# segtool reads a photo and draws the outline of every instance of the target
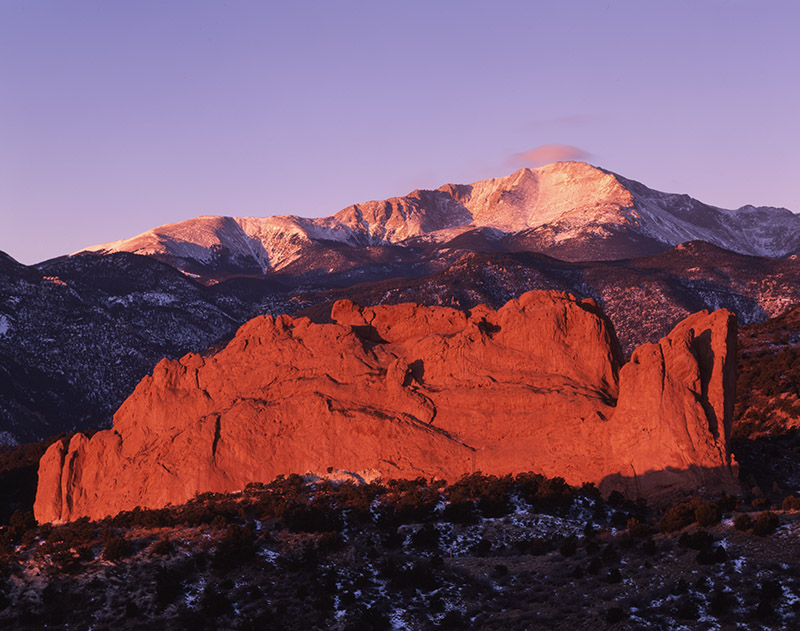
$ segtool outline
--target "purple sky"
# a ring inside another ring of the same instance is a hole
[[[800,212],[800,7],[797,2],[714,0],[656,2],[603,0],[549,2],[387,1],[348,2],[164,1],[3,0],[0,4],[0,248],[26,264],[67,253],[92,244],[129,237],[156,226],[205,214],[260,216],[283,213],[313,216],[329,215],[352,203],[506,174],[533,161],[575,156],[667,192],[684,192],[716,206],[777,205]]]

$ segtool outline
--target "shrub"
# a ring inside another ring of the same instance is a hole
[[[136,603],[131,600],[127,600],[125,606],[125,618],[135,618],[141,616],[141,611],[139,607]]]
[[[361,606],[347,616],[345,628],[355,631],[380,631],[387,630],[392,628],[391,620],[386,612],[376,607],[367,607]]]
[[[618,529],[622,529],[626,528],[629,517],[629,515],[624,512],[620,511],[614,511],[611,516],[611,525]]]
[[[696,557],[696,562],[702,565],[707,565],[720,563],[724,563],[727,559],[727,554],[725,549],[721,546],[709,547],[700,550]]]
[[[156,601],[159,605],[164,606],[171,604],[182,593],[183,589],[179,574],[164,567],[159,567],[156,572],[155,579],[155,591]]]
[[[607,503],[611,506],[615,508],[619,507],[624,503],[625,499],[624,495],[618,490],[613,490],[609,495],[607,499]]]
[[[684,596],[679,602],[676,611],[676,617],[680,619],[697,620],[700,614],[697,604],[688,596]]]
[[[433,515],[435,507],[441,501],[441,496],[437,490],[427,487],[423,477],[413,481],[401,480],[390,480],[388,484],[390,491],[382,497],[383,513],[383,521],[387,521],[395,525],[409,523],[429,521]],[[338,523],[335,528],[329,526],[326,530],[338,529],[342,528]]]
[[[478,542],[471,547],[470,550],[475,556],[485,557],[491,552],[492,546],[491,542],[485,538],[481,538]]]
[[[440,540],[440,532],[431,524],[426,524],[411,535],[411,541],[413,545],[420,548],[437,548]]]
[[[773,603],[767,600],[760,600],[756,608],[755,612],[755,616],[760,620],[764,620],[769,618],[774,615],[775,611]]]
[[[614,546],[611,542],[601,551],[601,559],[604,564],[609,564],[614,562],[618,559],[618,555]]]
[[[401,567],[397,568],[389,576],[393,589],[420,589],[421,591],[428,592],[435,590],[440,586],[435,574],[430,563],[426,560],[420,560],[408,567]]]
[[[330,531],[321,534],[316,543],[317,550],[321,552],[329,552],[337,550],[342,547],[344,542],[339,531]]]
[[[514,484],[517,491],[524,500],[530,504],[534,504],[536,500],[536,496],[538,489],[545,477],[541,475],[528,472],[517,474],[514,480]]]
[[[635,517],[630,517],[627,521],[627,528],[630,536],[636,538],[644,538],[649,536],[651,531],[650,527],[645,523],[643,523]]]
[[[440,623],[440,628],[449,629],[463,629],[468,628],[468,621],[462,612],[453,608],[445,614]]]
[[[708,527],[719,523],[721,519],[721,511],[717,504],[702,503],[695,508],[694,517],[700,527]]]
[[[683,528],[693,523],[695,519],[694,508],[693,503],[685,502],[671,506],[666,512],[659,522],[659,529],[663,532],[674,532]]]
[[[472,524],[477,522],[477,515],[473,501],[459,501],[447,504],[442,515],[443,520],[451,523],[468,524]]]
[[[119,535],[111,535],[106,538],[104,551],[102,557],[106,560],[114,562],[130,556],[132,552],[132,547],[130,541],[123,536]]]
[[[778,516],[768,510],[759,515],[753,524],[753,534],[764,536],[772,534],[777,529],[779,522]]]
[[[729,512],[734,510],[738,507],[739,501],[736,496],[725,493],[717,499],[716,504],[721,512]]]
[[[151,548],[151,552],[156,555],[164,556],[168,555],[172,553],[174,549],[174,545],[170,539],[166,537],[161,537]]]
[[[404,543],[405,537],[399,530],[398,528],[392,528],[382,539],[382,546],[388,549],[396,549],[401,547]]]
[[[499,477],[476,472],[462,476],[459,480],[445,490],[451,502],[458,504],[465,502],[476,501],[478,508],[485,517],[501,517],[510,513],[510,493],[513,483],[510,475]]]
[[[545,554],[552,550],[553,545],[551,541],[541,538],[533,538],[528,542],[527,549],[527,553],[536,556]]]
[[[721,591],[716,591],[710,600],[710,610],[712,614],[717,617],[727,614],[735,607],[736,602],[731,594]]]
[[[30,531],[35,531],[37,525],[32,512],[27,512],[20,510],[16,510],[10,517],[7,533],[10,539],[15,543],[19,543],[25,534]]]
[[[230,524],[227,528],[221,540],[213,559],[212,564],[216,569],[225,570],[252,559],[255,554],[255,534],[250,526],[241,526],[234,524]]]
[[[788,496],[783,500],[782,504],[782,508],[784,511],[791,510],[800,510],[800,497],[794,496]]]
[[[514,482],[518,492],[528,504],[539,504],[545,507],[565,506],[573,501],[574,489],[566,484],[565,480],[559,477],[547,478],[540,474],[528,472],[516,475]],[[599,495],[594,489],[593,496]],[[596,506],[603,506],[599,501]],[[592,493],[591,489],[587,490]]]
[[[583,483],[580,489],[581,493],[588,498],[596,500],[600,500],[602,497],[599,490],[597,488],[594,483],[587,482]]]
[[[769,601],[781,597],[783,593],[783,589],[779,582],[765,578],[760,587],[759,593],[761,600]]]
[[[111,526],[117,528],[131,528],[135,527],[150,528],[166,527],[173,525],[173,516],[169,510],[165,508],[159,509],[143,509],[137,506],[132,511],[124,511],[111,518],[108,518],[106,523]]]
[[[226,613],[232,609],[232,605],[228,597],[217,588],[209,585],[204,589],[200,602],[201,610],[204,615],[215,618]]]
[[[621,607],[615,607],[610,608],[606,613],[605,617],[605,621],[609,624],[615,624],[622,621],[626,619],[628,615]]]
[[[764,509],[768,507],[770,503],[768,499],[764,497],[757,497],[752,501],[751,505],[755,508],[760,509]]]
[[[559,548],[560,553],[565,557],[571,557],[576,553],[577,549],[577,539],[573,536],[564,540]]]
[[[227,527],[228,523],[228,519],[223,515],[216,515],[212,520],[210,525],[214,528],[221,529]]]
[[[503,564],[497,564],[494,571],[492,576],[495,578],[500,578],[504,577],[508,575],[509,571],[507,566]]]
[[[296,503],[292,504],[287,510],[284,516],[284,520],[290,531],[297,532],[327,532],[341,529],[342,525],[340,517],[330,505],[325,506],[322,502],[314,505],[306,506]]]
[[[679,546],[686,547],[696,550],[709,549],[715,540],[713,536],[704,530],[698,530],[693,533],[683,533],[680,537],[678,541]]]
[[[537,491],[536,498],[538,502],[547,506],[563,506],[569,504],[573,498],[573,489],[559,476],[554,478],[546,478]]]
[[[752,528],[753,524],[753,520],[749,514],[744,513],[737,516],[734,522],[734,526],[737,531],[746,531]]]
[[[84,517],[73,522],[52,528],[49,533],[42,548],[45,553],[55,552],[62,549],[67,550],[91,543],[97,538],[97,530],[96,525]]]
[[[59,549],[52,553],[51,560],[56,567],[62,572],[69,575],[73,575],[77,574],[82,570],[81,555],[72,549]]]

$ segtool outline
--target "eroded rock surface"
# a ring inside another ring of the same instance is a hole
[[[573,483],[591,482],[644,495],[700,486],[733,489],[736,470],[727,446],[735,387],[735,316],[724,310],[694,314],[658,343],[640,347],[625,366],[612,327],[595,303],[556,292],[530,292],[496,310],[482,306],[469,312],[410,304],[363,308],[345,300],[334,305],[331,324],[314,324],[305,318],[261,316],[243,325],[228,346],[209,358],[190,353],[178,361],[163,359],[115,414],[113,429],[54,444],[41,460],[35,515],[40,522],[71,520],[83,516],[98,518],[127,509],[182,503],[199,492],[239,490],[252,481],[267,481],[279,474],[333,469],[380,472],[384,477],[434,476],[451,480],[473,471],[500,474],[532,470]]]

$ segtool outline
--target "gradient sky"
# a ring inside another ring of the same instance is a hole
[[[206,214],[264,216],[273,214],[328,215],[352,203],[502,175],[548,159],[577,157],[668,192],[684,192],[711,204],[733,208],[749,203],[800,209],[800,7],[796,1],[499,1],[216,1],[0,0],[0,249],[28,264],[102,242],[129,237],[158,225]]]

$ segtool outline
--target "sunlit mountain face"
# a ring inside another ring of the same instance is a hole
[[[328,217],[312,219],[289,215],[262,218],[248,217],[203,217],[159,227],[129,239],[93,246],[87,251],[109,252],[124,251],[151,256],[207,282],[235,275],[304,274],[319,275],[336,274],[355,267],[381,264],[389,271],[411,273],[418,258],[439,258],[452,248],[511,252],[524,251],[544,253],[568,261],[616,260],[657,253],[686,241],[701,240],[735,252],[757,256],[782,257],[800,250],[800,218],[786,209],[747,206],[734,210],[718,209],[685,195],[661,193],[639,183],[582,162],[561,162],[534,169],[522,169],[506,177],[485,180],[466,185],[446,185],[434,190],[417,190],[404,197],[356,204]]]

